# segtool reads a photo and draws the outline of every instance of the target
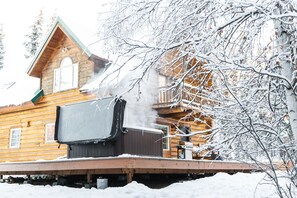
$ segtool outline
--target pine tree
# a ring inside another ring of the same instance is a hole
[[[46,29],[45,33],[48,33],[52,27],[53,25],[56,21],[58,17],[57,12],[57,11],[56,9],[50,18],[48,23]]]
[[[33,25],[30,26],[31,30],[31,33],[26,35],[27,39],[28,39],[24,44],[27,51],[27,55],[26,53],[25,56],[27,58],[34,56],[40,44],[43,34],[43,24],[44,20],[43,17],[43,13],[41,9],[40,12],[33,24]]]
[[[3,69],[4,65],[4,57],[5,51],[3,41],[5,34],[4,36],[3,27],[1,23],[0,28],[0,70]]]

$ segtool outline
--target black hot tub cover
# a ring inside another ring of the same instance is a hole
[[[110,141],[115,140],[122,131],[124,112],[126,101],[120,99],[116,99],[112,97],[96,100],[92,100],[84,102],[76,103],[63,106],[57,106],[56,118],[55,135],[55,139],[59,143],[74,144]]]

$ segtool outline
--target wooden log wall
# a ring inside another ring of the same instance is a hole
[[[79,68],[78,73],[78,87],[82,87],[94,74],[94,62],[88,59],[81,49],[79,49],[71,39],[64,35],[59,37],[60,41],[55,44],[55,50],[51,54],[44,57],[47,61],[46,66],[42,71],[41,80],[41,87],[44,91],[45,95],[53,93],[53,89],[54,69],[59,68],[62,60],[66,57],[70,57],[73,63],[77,63]]]
[[[163,150],[163,157],[170,158],[177,158],[177,146],[179,145],[180,137],[176,136],[173,135],[177,135],[176,128],[181,125],[182,125],[190,127],[191,133],[195,132],[202,131],[209,129],[208,125],[204,123],[191,121],[181,121],[180,119],[167,117],[168,118],[159,118],[157,119],[157,123],[162,125],[166,125],[170,127],[170,134],[172,137],[169,138],[170,146],[169,150]],[[192,142],[194,146],[198,147],[203,145],[206,143],[206,139],[204,137],[206,134],[202,134],[190,136],[190,142]],[[193,152],[193,157],[195,158],[197,157],[201,157],[201,155],[197,155]],[[211,125],[211,120],[208,120],[209,124]]]
[[[54,159],[66,155],[66,145],[61,145],[59,149],[57,143],[45,143],[45,126],[46,124],[55,122],[56,106],[58,105],[62,105],[88,100],[94,98],[94,96],[90,95],[81,94],[77,88],[73,90],[71,90],[43,96],[36,106],[14,108],[10,113],[0,114],[0,135],[1,139],[0,144],[0,162],[2,162],[48,160]],[[170,126],[170,135],[176,135],[176,127],[179,125],[185,125],[190,127],[191,132],[202,131],[208,128],[205,124],[192,121],[181,121],[176,118],[161,118],[156,122],[159,124]],[[163,150],[163,157],[173,158],[177,158],[177,146],[179,145],[180,137],[170,137],[170,148],[167,150]],[[10,132],[10,128],[21,128],[21,135],[20,148],[9,148]],[[203,145],[206,140],[200,135],[190,136],[190,140],[194,146]]]
[[[58,148],[59,145],[55,142],[51,143],[46,143],[45,138],[45,125],[49,123],[55,123],[56,111],[56,106],[92,99],[95,96],[81,94],[78,89],[74,89],[66,91],[48,95],[41,98],[37,105],[24,108],[24,107],[15,108],[14,110],[8,113],[0,114],[0,135],[1,139],[0,144],[0,162],[30,161],[41,160],[51,160],[66,155],[66,146],[62,145]],[[21,128],[20,148],[9,148],[10,134],[10,128]]]
[[[180,53],[179,49],[173,49],[169,51],[162,57],[161,62],[162,68],[160,68],[160,73],[164,75],[175,79],[179,79],[183,77],[185,83],[191,84],[192,86],[203,87],[206,89],[212,86],[212,77],[210,72],[203,67],[203,66],[206,62],[203,60],[197,60],[197,59],[193,57],[185,56],[184,54]],[[187,75],[184,78],[185,72]]]

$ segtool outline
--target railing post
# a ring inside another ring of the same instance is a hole
[[[185,83],[181,83],[178,87],[173,87],[169,86],[159,87],[158,95],[157,104],[166,104],[170,105],[170,104],[182,101],[183,99],[194,103],[199,103],[199,90],[194,86],[189,85]]]

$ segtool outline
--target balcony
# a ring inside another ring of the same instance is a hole
[[[181,85],[177,87],[173,86],[168,86],[160,87],[159,90],[158,95],[156,99],[156,103],[153,106],[154,109],[173,108],[179,107],[183,107],[183,109],[191,109],[198,110],[201,105],[202,99],[202,92],[196,87],[189,84],[183,83]]]

